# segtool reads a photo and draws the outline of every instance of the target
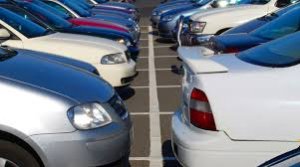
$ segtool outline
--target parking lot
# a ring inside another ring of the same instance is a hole
[[[174,48],[174,44],[163,40],[154,35],[149,19],[150,12],[155,4],[159,3],[159,1],[153,1],[141,0],[136,3],[143,15],[140,22],[142,31],[141,39],[140,43],[141,51],[138,61],[137,70],[139,74],[130,88],[123,89],[119,91],[122,97],[125,101],[130,112],[134,125],[134,143],[130,158],[131,167],[166,166],[173,167],[178,165],[175,158],[172,153],[170,142],[171,116],[178,106],[180,99],[180,88],[181,76],[171,69],[180,64],[177,58],[176,48]]]

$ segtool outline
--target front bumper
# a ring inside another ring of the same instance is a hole
[[[257,166],[270,159],[278,155],[287,151],[298,147],[299,143],[295,142],[257,141],[245,141],[231,140],[224,132],[220,131],[212,131],[202,130],[183,123],[181,113],[181,111],[177,111],[173,116],[172,121],[172,143],[173,151],[177,159],[183,166],[196,167],[208,167],[231,166],[237,166],[250,167]]]
[[[160,20],[160,16],[154,16],[152,15],[150,19],[151,23],[152,23],[152,27],[155,28],[159,27],[158,26],[159,20]]]
[[[77,131],[69,133],[50,134],[32,135],[28,140],[32,141],[37,144],[37,145],[41,151],[39,156],[41,157],[45,167],[93,167],[105,165],[113,163],[118,161],[129,155],[132,139],[131,128],[131,124],[126,128],[121,125],[114,123],[100,128],[91,130],[81,131]]]
[[[164,38],[170,39],[174,39],[175,40],[172,30],[175,29],[176,25],[176,22],[170,21],[172,22],[160,22],[158,25],[158,32],[159,36],[160,36]]]
[[[136,63],[139,54],[140,52],[140,51],[139,47],[135,46],[129,46],[128,49],[131,54],[131,59],[133,59]]]
[[[97,69],[99,72],[101,77],[108,82],[114,87],[120,87],[129,85],[137,74],[136,69],[136,62],[130,59],[127,63],[118,64],[110,65],[104,65],[100,64],[94,65]]]

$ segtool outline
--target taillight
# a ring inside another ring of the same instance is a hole
[[[224,51],[224,53],[235,53],[239,52],[239,49],[238,48],[230,47],[228,49],[227,47]]]
[[[191,124],[197,127],[202,129],[216,131],[216,128],[214,119],[210,106],[208,99],[204,92],[198,89],[194,88],[191,93],[190,106],[189,111],[190,109],[190,120]]]

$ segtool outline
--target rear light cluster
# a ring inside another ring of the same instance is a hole
[[[214,119],[210,106],[208,99],[205,93],[202,91],[198,89],[194,88],[191,94],[190,105],[190,109],[189,107],[190,113],[190,120],[191,124],[197,127],[202,129],[216,131],[216,128]]]

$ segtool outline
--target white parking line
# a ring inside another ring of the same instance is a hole
[[[130,115],[135,116],[144,115],[148,115],[151,113],[147,112],[131,112]],[[161,115],[170,115],[174,114],[174,111],[165,111],[167,112],[164,111],[159,113]]]
[[[176,58],[179,56],[175,55],[163,55],[159,56],[155,56],[155,58]],[[140,59],[148,58],[148,56],[139,56]]]
[[[161,145],[162,147],[161,140],[160,120],[159,111],[159,103],[157,90],[156,73],[155,69],[154,52],[153,35],[149,33],[148,37],[149,39],[149,43],[148,41],[149,47],[149,97],[149,101],[150,109],[149,113],[150,119],[150,158],[152,159],[150,162],[150,167],[162,167],[162,156]],[[149,32],[152,32],[152,28],[150,25],[148,28]]]
[[[157,85],[157,88],[181,88],[181,85]],[[148,86],[131,86],[132,89],[147,89],[150,87]]]
[[[173,69],[169,68],[157,68],[154,70],[159,71],[170,71]],[[145,71],[149,71],[149,69],[137,69],[137,71],[141,71],[141,72]]]
[[[157,162],[157,160],[161,161],[165,160],[166,161],[176,161],[176,158],[174,157],[164,157],[160,159],[153,158],[149,157],[130,157],[129,160],[134,161],[151,161],[149,162],[156,160]]]

